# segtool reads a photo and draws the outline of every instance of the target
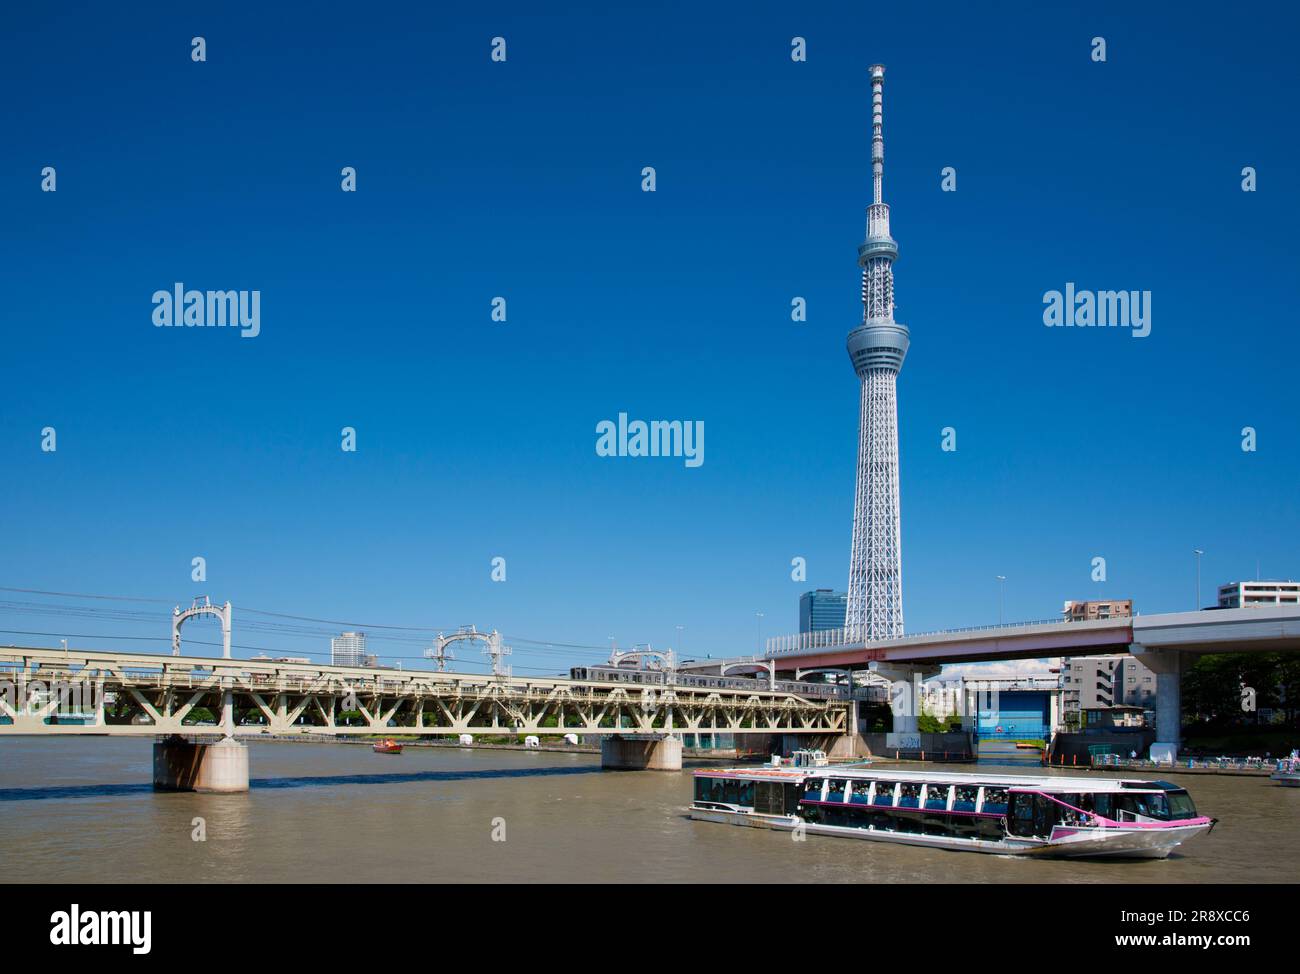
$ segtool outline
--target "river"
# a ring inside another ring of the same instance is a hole
[[[151,739],[99,738],[8,738],[0,742],[0,837],[6,882],[487,882],[540,881],[562,882],[1057,883],[1294,883],[1300,880],[1300,852],[1295,829],[1300,793],[1261,778],[1167,775],[1190,790],[1199,810],[1221,820],[1213,832],[1192,841],[1167,860],[1143,862],[1040,861],[812,836],[795,843],[789,834],[689,821],[684,814],[691,795],[691,772],[602,772],[591,754],[409,747],[399,756],[378,755],[357,744],[251,743],[249,794],[223,796],[151,791]],[[206,840],[194,840],[201,818]]]

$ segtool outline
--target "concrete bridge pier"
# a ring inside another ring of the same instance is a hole
[[[682,740],[672,736],[627,734],[602,736],[601,741],[601,768],[609,770],[653,770],[680,771],[682,767]]]
[[[1134,644],[1130,652],[1156,674],[1156,742],[1151,745],[1151,759],[1156,760],[1176,760],[1181,744],[1181,687],[1183,652],[1176,649],[1157,650]]]
[[[229,737],[215,743],[194,743],[177,736],[172,736],[155,742],[153,748],[153,784],[156,791],[192,791],[210,793],[243,793],[249,790],[248,751],[245,745]]]
[[[921,684],[941,671],[942,667],[937,664],[919,664],[871,662],[871,670],[890,681],[890,703],[893,716],[893,731],[897,733],[918,734],[921,705]]]

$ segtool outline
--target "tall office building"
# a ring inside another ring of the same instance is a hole
[[[883,156],[882,101],[884,67],[876,64],[870,68],[873,108],[872,165],[874,199],[868,208],[866,239],[858,250],[862,276],[863,322],[848,335],[847,349],[860,382],[860,426],[846,624],[853,637],[874,640],[896,637],[903,633],[896,380],[910,343],[908,327],[894,321],[892,265],[899,251],[889,229],[889,206],[882,201]]]
[[[818,589],[801,594],[799,605],[799,633],[805,633],[843,629],[845,625],[847,602],[847,593],[834,591],[830,589]]]
[[[366,655],[366,637],[364,632],[345,632],[331,639],[331,664],[338,666],[364,666]]]

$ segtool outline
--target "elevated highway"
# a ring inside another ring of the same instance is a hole
[[[894,681],[914,684],[939,672],[943,664],[1132,652],[1156,673],[1158,748],[1176,755],[1180,740],[1181,674],[1189,654],[1244,652],[1300,651],[1300,606],[1265,605],[1246,608],[1169,613],[1086,621],[1047,620],[913,634],[887,640],[864,641],[842,630],[781,637],[769,640],[764,658],[772,662],[779,674],[817,668],[870,669]],[[919,707],[914,704],[906,714],[895,710],[895,729],[914,733]]]
[[[1300,651],[1300,607],[1262,606],[1248,608],[1159,614],[1077,622],[1058,619],[928,632],[879,641],[856,640],[842,631],[770,638],[764,658],[776,662],[778,671],[827,667],[867,667],[873,664],[917,664],[926,665],[1049,657],[1094,655],[1130,651],[1135,645],[1151,651],[1180,650],[1191,652]]]

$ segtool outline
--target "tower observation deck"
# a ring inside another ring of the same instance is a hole
[[[859,638],[870,640],[895,638],[903,634],[896,380],[910,343],[908,327],[894,320],[893,264],[899,251],[890,233],[890,210],[882,198],[883,168],[883,65],[870,67],[872,94],[872,157],[873,199],[867,210],[866,240],[858,247],[858,262],[862,269],[863,321],[847,335],[847,351],[861,383],[860,423],[846,627]]]

